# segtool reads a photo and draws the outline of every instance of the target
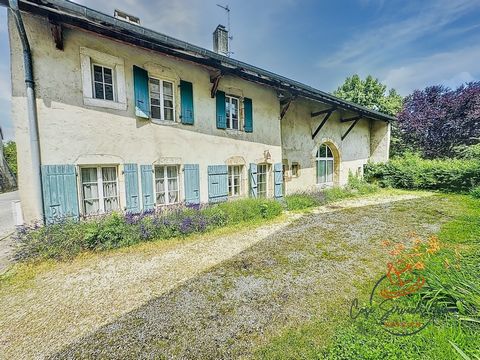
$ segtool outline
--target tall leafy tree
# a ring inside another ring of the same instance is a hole
[[[461,86],[454,90],[440,85],[427,87],[423,90],[417,90],[405,98],[404,108],[398,116],[399,126],[406,140],[416,146],[427,158],[444,157],[450,157],[455,155],[455,148],[477,144],[480,139],[480,82],[472,82]]]
[[[365,79],[361,79],[359,75],[355,74],[353,76],[347,77],[343,84],[334,91],[333,95],[366,107],[395,117],[402,109],[403,98],[393,88],[387,91],[387,86],[383,84],[377,79],[369,75]],[[406,150],[406,146],[403,141],[401,133],[396,122],[392,123],[392,132],[391,151],[392,155],[398,155]]]

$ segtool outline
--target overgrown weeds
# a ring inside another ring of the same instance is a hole
[[[324,205],[328,203],[354,197],[360,195],[365,195],[377,192],[379,189],[378,185],[371,184],[359,177],[349,174],[348,184],[343,187],[337,187],[322,189],[317,191],[303,192],[285,196],[285,203],[288,210],[301,210]]]

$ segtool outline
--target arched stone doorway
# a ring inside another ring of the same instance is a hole
[[[334,186],[339,184],[340,164],[340,158],[338,150],[334,144],[329,142],[324,142],[318,146],[315,157],[316,177],[316,185],[324,187]]]

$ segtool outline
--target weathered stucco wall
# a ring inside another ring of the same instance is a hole
[[[312,118],[310,113],[328,108],[318,103],[304,99],[299,99],[292,102],[285,116],[281,121],[283,156],[283,163],[290,168],[293,162],[297,162],[301,166],[298,177],[292,176],[291,171],[287,172],[285,182],[285,190],[287,194],[301,191],[317,189],[316,180],[316,153],[318,148],[322,143],[326,143],[334,150],[335,162],[335,168],[334,181],[335,185],[343,185],[347,183],[349,172],[355,175],[363,175],[363,167],[370,159],[374,161],[386,161],[388,157],[388,151],[389,127],[387,123],[365,119],[360,120],[343,141],[340,139],[350,126],[352,122],[340,123],[340,117],[348,118],[356,115],[339,111],[335,111],[330,117],[313,140],[312,135],[323,119],[325,115]],[[371,158],[371,151],[375,156]],[[370,145],[373,139],[375,144]]]
[[[125,207],[123,164],[179,164],[200,164],[200,201],[208,202],[207,165],[243,164],[242,193],[248,195],[248,163],[282,163],[286,165],[285,184],[286,193],[316,189],[316,152],[320,144],[327,143],[332,147],[336,156],[334,183],[341,186],[347,182],[349,172],[361,175],[366,161],[388,161],[390,128],[387,123],[362,119],[342,142],[341,137],[352,123],[340,123],[340,118],[356,115],[340,111],[335,112],[313,140],[311,136],[322,120],[323,115],[311,119],[311,112],[321,110],[327,105],[300,98],[293,101],[284,118],[280,121],[280,106],[276,91],[271,88],[230,76],[224,76],[220,81],[219,90],[240,97],[247,97],[253,99],[253,133],[216,129],[216,99],[210,96],[211,86],[210,78],[212,69],[119,42],[77,29],[64,29],[64,51],[57,50],[51,36],[49,22],[45,19],[24,13],[24,20],[32,48],[36,88],[42,165],[68,164],[83,165],[118,165],[120,199],[121,207]],[[15,26],[9,16],[12,77],[12,110],[18,147],[19,183],[25,220],[39,219],[41,211],[34,201],[33,189],[29,180],[32,175],[29,136],[24,85],[22,50]],[[85,105],[82,87],[82,72],[80,51],[82,47],[120,58],[124,61],[125,76],[126,110],[116,110]],[[176,122],[155,123],[135,117],[134,101],[133,64],[146,69],[153,76],[174,82]],[[180,79],[193,83],[195,122],[193,126],[179,124],[180,104]],[[293,162],[300,164],[299,176],[292,178],[290,169]],[[183,199],[183,176],[179,175],[180,198]],[[273,195],[273,184],[270,176],[269,189]]]
[[[32,47],[36,87],[42,164],[121,164],[125,163],[152,164],[159,163],[200,164],[201,202],[208,201],[207,180],[207,165],[225,164],[233,157],[245,164],[263,162],[268,151],[270,163],[281,162],[281,146],[278,98],[276,92],[269,88],[228,76],[221,79],[219,89],[236,95],[250,97],[253,101],[254,133],[216,129],[216,100],[210,96],[211,87],[209,70],[203,67],[77,30],[64,29],[64,51],[57,50],[52,39],[48,22],[44,19],[24,14],[24,21]],[[143,67],[156,75],[174,80],[176,89],[176,116],[180,115],[179,79],[193,82],[195,121],[193,126],[179,124],[161,125],[137,118],[134,114],[133,80],[132,65]],[[84,106],[83,101],[80,55],[80,47],[85,47],[125,59],[127,111]],[[31,175],[29,168],[30,155],[23,75],[22,51],[16,30],[11,20],[9,24],[12,64],[12,109],[18,146],[21,197],[26,219],[40,218],[32,201],[32,190],[28,180]],[[120,166],[119,190],[124,189]],[[245,167],[243,185],[246,194],[247,175]],[[125,205],[124,197],[121,193],[121,204]]]

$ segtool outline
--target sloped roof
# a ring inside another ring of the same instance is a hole
[[[350,111],[367,118],[389,122],[396,118],[344,100],[299,82],[249,64],[227,57],[206,49],[146,28],[120,20],[84,6],[65,0],[20,0],[19,4],[21,10],[48,17],[51,22],[78,27],[139,46],[160,52],[217,69],[223,73],[235,75],[250,81],[261,83],[286,92],[294,96],[299,96],[324,103],[342,109]],[[8,0],[0,0],[1,5],[8,6]]]

